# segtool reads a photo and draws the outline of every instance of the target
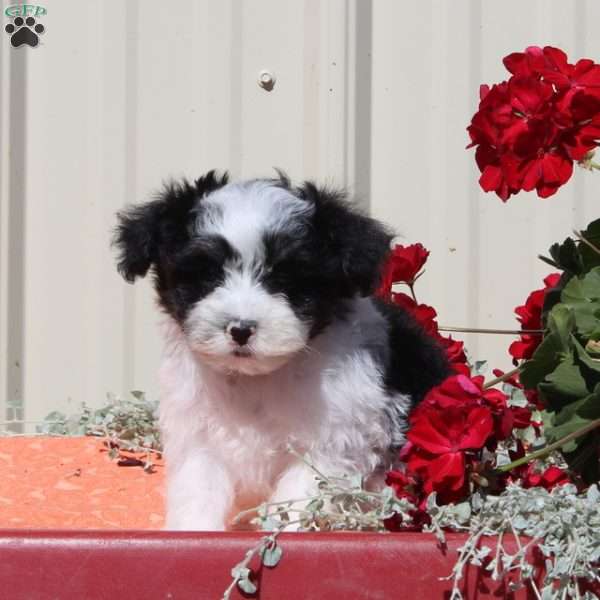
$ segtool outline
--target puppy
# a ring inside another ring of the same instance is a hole
[[[308,497],[317,489],[313,471],[287,451],[288,443],[299,453],[308,453],[316,467],[326,474],[359,473],[375,487],[382,485],[385,471],[392,467],[403,443],[410,408],[450,373],[443,352],[409,315],[370,296],[378,283],[381,267],[390,247],[391,235],[382,225],[348,205],[344,194],[306,183],[294,188],[285,176],[234,183],[212,171],[191,184],[185,181],[167,186],[157,200],[121,211],[114,241],[119,251],[118,271],[131,283],[152,269],[158,302],[165,314],[164,333],[166,343],[160,374],[162,393],[159,419],[167,465],[167,528],[182,530],[224,530],[238,511],[266,500],[277,501]]]

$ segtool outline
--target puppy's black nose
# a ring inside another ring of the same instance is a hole
[[[250,337],[256,330],[257,322],[253,320],[243,320],[230,323],[227,329],[232,338],[237,344],[241,346],[245,345]]]

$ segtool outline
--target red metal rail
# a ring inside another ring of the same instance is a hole
[[[230,570],[258,540],[257,533],[179,533],[144,531],[48,531],[0,530],[0,597],[9,600],[84,600],[219,599],[231,581]],[[284,534],[279,537],[284,553],[281,562],[273,569],[262,568],[258,573],[259,600],[297,600],[321,599],[347,600],[369,599],[445,600],[451,588],[450,582],[440,579],[449,574],[457,555],[455,550],[464,542],[465,536],[450,534],[446,550],[439,549],[432,535],[414,533],[384,534],[353,533]],[[522,591],[513,596],[471,567],[464,583],[465,598],[529,598],[529,593]],[[245,597],[237,590],[231,598]]]

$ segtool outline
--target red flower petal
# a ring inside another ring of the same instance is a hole
[[[464,454],[461,452],[452,452],[439,457],[431,461],[428,467],[428,473],[432,489],[436,491],[442,491],[446,489],[453,491],[457,491],[461,489],[464,483],[465,471],[465,465]]]

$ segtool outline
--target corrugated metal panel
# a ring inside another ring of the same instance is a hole
[[[419,282],[419,299],[437,307],[442,324],[511,328],[516,325],[511,312],[541,280],[548,270],[535,256],[546,251],[553,241],[567,237],[573,225],[582,226],[600,213],[598,202],[600,182],[597,176],[576,170],[573,181],[550,199],[540,200],[532,194],[521,194],[504,205],[493,195],[485,195],[477,186],[478,175],[472,151],[463,150],[468,141],[465,129],[476,107],[479,83],[506,79],[501,57],[530,45],[557,45],[573,58],[588,56],[600,59],[600,38],[591,34],[600,17],[600,3],[575,1],[566,2],[397,2],[386,0],[374,2],[373,57],[373,101],[371,206],[375,214],[395,224],[408,241],[422,241],[432,252],[427,274]],[[506,368],[509,337],[472,335],[466,338],[472,354]]]
[[[0,338],[2,399],[24,401],[27,419],[39,419],[54,408],[68,409],[68,402],[99,404],[107,391],[148,390],[154,396],[160,342],[156,328],[157,317],[148,283],[129,287],[117,278],[108,244],[115,211],[126,203],[144,200],[168,176],[196,175],[212,167],[228,168],[236,177],[266,174],[273,165],[285,168],[293,178],[313,177],[350,187],[375,215],[394,225],[407,241],[422,241],[433,251],[427,273],[418,286],[420,299],[437,307],[444,324],[486,327],[513,327],[512,310],[539,282],[546,269],[532,257],[594,216],[600,182],[590,174],[577,172],[574,182],[550,200],[519,196],[505,205],[479,191],[472,152],[467,152],[465,128],[476,105],[478,84],[504,78],[501,56],[531,44],[561,45],[571,56],[600,57],[600,38],[593,35],[593,24],[600,22],[600,5],[590,0],[484,3],[467,1],[319,0],[181,1],[174,4],[152,0],[102,1],[46,0],[45,33],[39,48],[10,48],[7,35],[1,40],[0,119]],[[468,340],[473,353],[506,367],[508,339],[473,337]],[[269,68],[278,79],[271,93],[256,85],[260,70]]]

